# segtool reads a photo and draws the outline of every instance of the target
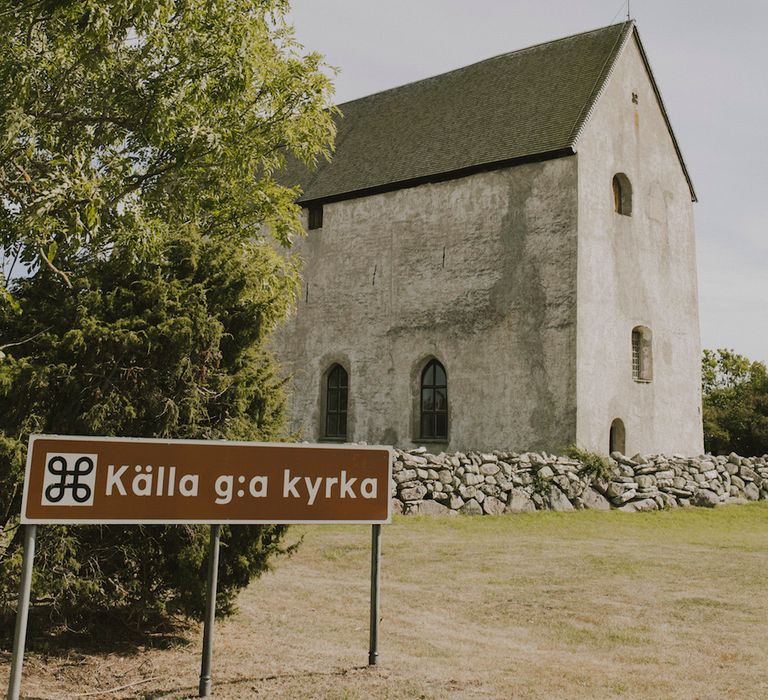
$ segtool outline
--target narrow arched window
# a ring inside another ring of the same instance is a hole
[[[420,427],[422,439],[447,439],[448,431],[448,414],[447,379],[445,370],[441,363],[436,360],[431,360],[424,369],[421,376],[421,407]]]
[[[613,420],[610,428],[609,443],[609,453],[618,452],[625,455],[626,447],[626,437],[625,428],[622,420],[618,418]]]
[[[638,382],[651,382],[653,375],[652,340],[652,334],[649,328],[641,326],[633,328],[631,337],[632,355],[632,375],[634,380]]]
[[[614,211],[623,215],[630,216],[632,212],[632,189],[631,184],[627,176],[623,173],[617,173],[613,178],[612,184],[614,205]]]
[[[326,385],[326,397],[325,438],[345,439],[347,435],[348,373],[341,365],[335,364],[328,373]]]

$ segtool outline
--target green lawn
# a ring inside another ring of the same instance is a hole
[[[274,570],[242,593],[238,615],[217,626],[214,663],[215,697],[314,698],[509,698],[768,698],[768,621],[766,617],[768,562],[768,502],[750,505],[631,514],[617,512],[537,513],[494,517],[400,518],[383,531],[381,666],[366,669],[367,653],[370,528],[358,526],[317,526],[293,529],[293,538],[303,533],[305,540],[295,556],[277,561]],[[33,651],[25,675],[25,692],[50,698],[111,688],[152,677],[149,682],[113,693],[109,697],[192,697],[196,691],[200,647],[199,632],[189,636],[189,643],[142,650],[45,656]]]

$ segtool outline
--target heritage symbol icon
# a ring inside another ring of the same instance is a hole
[[[50,453],[46,454],[46,466],[41,505],[91,506],[93,502],[97,460],[97,454]]]

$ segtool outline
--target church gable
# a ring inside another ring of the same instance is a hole
[[[600,107],[604,94],[613,80],[618,65],[623,61],[629,60],[628,53],[633,54],[632,61],[637,63],[638,80],[642,72],[642,79],[647,81],[654,103],[657,107],[676,157],[690,192],[691,201],[698,201],[689,172],[673,130],[672,125],[637,29],[633,22],[629,22],[633,31],[627,33],[613,56],[609,67],[599,89],[595,92],[588,111],[581,123],[573,138],[572,145],[574,149],[578,151],[585,130],[596,127],[591,126],[593,113]],[[633,93],[632,99],[636,103],[637,95]],[[604,128],[603,124],[596,128]]]
[[[591,448],[610,445],[609,437],[622,433],[628,450],[675,451],[693,453],[701,449],[701,420],[699,412],[700,358],[692,190],[663,105],[637,36],[634,32],[627,39],[576,143],[578,171],[577,360],[577,443]]]

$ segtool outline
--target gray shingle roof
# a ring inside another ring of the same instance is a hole
[[[616,55],[634,24],[625,22],[487,59],[475,64],[339,105],[342,115],[337,121],[336,149],[331,163],[322,161],[314,172],[293,163],[284,182],[302,185],[301,203],[340,199],[458,175],[504,164],[573,153],[573,143],[608,75]]]

